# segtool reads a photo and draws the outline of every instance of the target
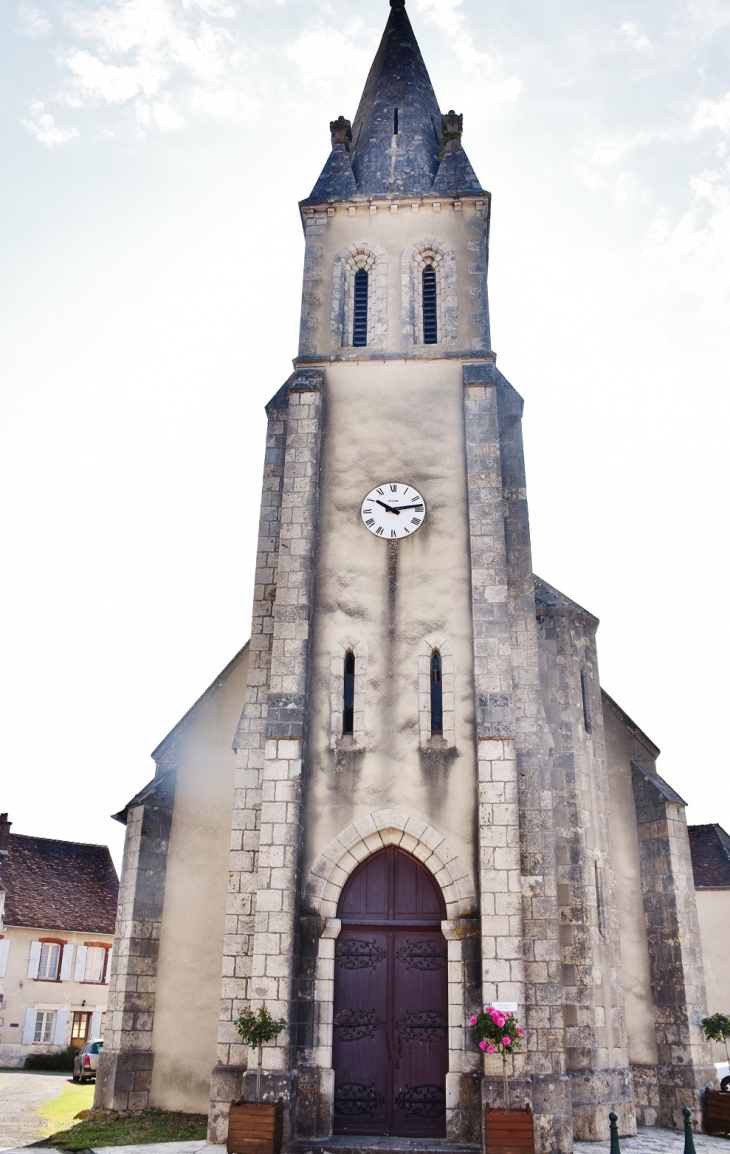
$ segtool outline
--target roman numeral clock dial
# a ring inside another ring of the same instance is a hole
[[[411,535],[419,529],[425,518],[425,504],[418,490],[409,484],[387,482],[373,489],[362,502],[361,513],[363,524],[372,534],[385,540],[400,539]]]

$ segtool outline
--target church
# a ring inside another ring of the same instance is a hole
[[[305,239],[300,341],[292,375],[270,399],[250,639],[155,751],[156,775],[116,816],[127,829],[105,1037],[95,1105],[120,1110],[156,1108],[208,1113],[210,1142],[225,1143],[230,1102],[254,1095],[254,1060],[233,1026],[243,1008],[264,1006],[288,1025],[263,1053],[265,1100],[284,1099],[286,1150],[360,1149],[388,1135],[391,1148],[481,1149],[485,1108],[504,1106],[500,1060],[476,1047],[468,1019],[486,1005],[509,1007],[526,1033],[509,1075],[510,1103],[532,1111],[537,1152],[569,1154],[574,1139],[606,1139],[612,1109],[625,1136],[644,1126],[676,1127],[716,1076],[702,1031],[705,985],[684,801],[657,773],[658,749],[599,683],[595,616],[533,572],[521,428],[523,399],[495,365],[487,291],[490,202],[463,149],[463,116],[441,111],[402,0],[390,0],[389,18],[354,118],[332,121],[330,154],[310,196],[299,204]]]

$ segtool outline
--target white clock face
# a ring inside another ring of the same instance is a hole
[[[387,540],[404,538],[415,533],[425,520],[425,504],[418,490],[409,484],[386,482],[373,489],[364,500],[361,507],[361,517],[366,528],[375,535]]]

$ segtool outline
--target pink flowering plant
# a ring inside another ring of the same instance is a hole
[[[510,1012],[500,1010],[492,1006],[487,1006],[482,1012],[470,1018],[470,1024],[480,1049],[487,1054],[501,1054],[503,1069],[505,1108],[509,1112],[509,1102],[507,1076],[507,1055],[512,1055],[520,1048],[524,1030]]]

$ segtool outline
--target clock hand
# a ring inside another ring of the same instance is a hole
[[[391,510],[391,511],[396,512],[403,510],[407,510],[421,508],[423,507],[423,502],[419,502],[418,504],[414,504],[403,506],[401,506]]]
[[[399,508],[394,508],[376,498],[376,503],[378,504],[388,511],[397,515],[399,514],[400,510]]]

